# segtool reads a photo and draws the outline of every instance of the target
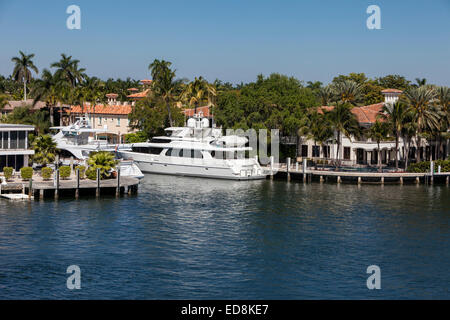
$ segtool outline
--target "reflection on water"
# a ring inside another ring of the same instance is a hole
[[[449,243],[450,187],[311,184],[280,181],[260,181],[240,182],[153,175],[146,175],[137,196],[120,198],[68,200],[19,203],[0,201],[0,298],[138,298],[142,299],[189,298],[300,299],[308,298],[450,298],[448,289],[450,262]],[[81,291],[66,290],[66,267],[72,264],[80,265],[82,274]],[[382,275],[382,290],[369,291],[366,286],[366,267],[373,264],[380,266]]]

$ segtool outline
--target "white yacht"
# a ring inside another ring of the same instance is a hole
[[[132,151],[119,150],[119,155],[125,159],[132,159],[138,166],[142,172],[164,174],[201,177],[240,180],[264,179],[267,175],[258,162],[257,158],[245,158],[246,153],[253,149],[244,145],[248,142],[248,138],[237,136],[222,136],[222,130],[210,127],[209,121],[200,114],[188,119],[186,127],[171,127],[165,129],[166,135],[152,138],[149,142],[132,144]]]
[[[72,161],[76,165],[85,163],[91,152],[102,151],[116,152],[119,150],[131,150],[131,144],[109,144],[104,140],[96,140],[95,136],[100,133],[105,133],[106,129],[93,129],[87,117],[81,117],[73,124],[68,126],[54,127],[49,128],[52,130],[58,130],[57,134],[53,135],[53,140],[57,143],[57,147],[60,151],[60,161],[67,166]],[[122,176],[132,176],[140,179],[145,177],[133,161],[125,161],[121,160],[119,164]]]

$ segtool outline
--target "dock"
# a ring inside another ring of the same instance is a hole
[[[52,198],[57,199],[60,197],[70,197],[78,199],[81,196],[92,196],[99,197],[103,195],[113,195],[120,196],[124,194],[132,195],[138,192],[139,179],[134,177],[123,176],[119,176],[113,179],[95,180],[83,179],[75,178],[66,180],[58,179],[54,179],[46,181],[39,179],[29,181],[17,182],[11,182],[0,186],[0,197],[12,200],[25,199],[31,200],[36,199]]]
[[[295,167],[289,167],[284,166],[274,170],[268,175],[272,178],[279,178],[288,180],[299,180],[305,182],[317,182],[361,184],[427,184],[425,185],[442,184],[449,185],[450,172],[440,173],[421,173],[399,172],[376,172],[354,171],[341,171],[313,169],[307,169]]]

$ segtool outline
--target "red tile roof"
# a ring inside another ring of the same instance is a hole
[[[204,117],[210,117],[209,106],[204,106],[202,107],[198,107],[197,110],[197,114],[201,112],[202,112]],[[187,109],[183,110],[183,113],[188,117],[192,117],[194,114],[195,109],[193,108],[191,109]]]
[[[135,92],[140,90],[136,88],[130,88],[126,90],[130,91]]]
[[[400,93],[404,92],[402,90],[394,89],[387,89],[380,91],[383,93]]]
[[[381,112],[384,105],[384,103],[376,103],[378,104],[366,105],[368,106],[354,107],[350,110],[356,117],[359,123],[368,123],[372,124],[376,122],[378,116]],[[326,112],[330,111],[334,109],[334,106],[323,106],[318,108],[318,113],[322,114]]]
[[[141,99],[146,97],[148,94],[150,90],[151,89],[147,89],[141,92],[136,93],[128,95],[127,98],[137,99]]]
[[[118,94],[114,93],[110,93],[106,94],[106,97],[111,98],[117,98],[118,96]]]
[[[145,80],[140,80],[141,83],[146,84],[151,84],[153,80],[147,79],[143,79]]]
[[[69,110],[68,109],[68,113],[77,113],[81,114],[86,113],[104,114],[115,115],[127,115],[132,112],[132,106],[130,105],[96,105],[94,109],[91,105],[84,105],[83,109],[78,105],[76,106],[71,106]]]

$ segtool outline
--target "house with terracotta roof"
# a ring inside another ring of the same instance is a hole
[[[377,143],[369,138],[361,137],[360,138],[343,136],[339,152],[339,158],[343,159],[343,165],[353,165],[357,164],[366,165],[376,165],[378,160]],[[402,92],[401,90],[393,89],[388,89],[381,91],[385,97],[385,101],[375,104],[364,106],[353,107],[351,111],[355,116],[360,126],[367,128],[371,127],[375,123],[385,104],[391,104],[397,102]],[[336,137],[335,137],[322,147],[316,144],[312,140],[302,137],[298,144],[300,156],[298,162],[305,158],[309,158],[336,159],[337,150]],[[381,163],[386,164],[395,159],[395,142],[391,140],[380,142],[381,156]],[[332,106],[324,106],[317,109],[319,113],[329,112],[335,108]],[[400,138],[399,145],[399,159],[403,157],[404,147],[403,142]],[[415,159],[415,147],[410,150],[411,159]]]
[[[33,105],[34,100],[32,99],[27,99],[26,101],[22,100],[18,101],[10,101],[5,105],[1,111],[2,116],[3,115],[7,115],[9,113],[14,111],[14,109],[21,107],[27,107],[27,106],[31,107],[32,111],[37,111],[43,108],[47,108],[45,102],[39,101],[38,101]]]
[[[87,116],[91,124],[94,129],[106,129],[106,133],[97,136],[98,139],[103,139],[107,140],[111,143],[120,143],[124,141],[124,135],[130,133],[137,131],[129,127],[130,123],[128,119],[128,116],[132,111],[133,106],[128,102],[118,102],[117,99],[118,95],[114,93],[111,93],[106,95],[108,102],[107,104],[97,104],[94,106],[89,103],[85,103],[83,106],[77,105],[70,106],[66,111],[66,113],[70,123],[74,123],[77,117],[88,115]]]

